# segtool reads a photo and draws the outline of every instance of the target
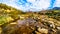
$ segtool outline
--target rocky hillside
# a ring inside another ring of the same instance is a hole
[[[59,15],[60,11],[59,13],[60,10],[45,10],[38,12],[24,12],[20,10],[18,10],[14,8],[13,8],[10,6],[8,6],[4,4],[0,3],[0,34],[60,34],[60,16],[59,18],[60,14]]]

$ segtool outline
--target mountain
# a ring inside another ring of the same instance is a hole
[[[53,10],[60,10],[60,7],[54,7]]]

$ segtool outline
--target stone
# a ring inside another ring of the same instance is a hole
[[[57,27],[58,30],[60,30],[60,27]]]
[[[55,28],[55,25],[54,24],[50,24],[50,28],[51,27]]]
[[[36,33],[37,34],[42,34],[39,32],[35,31]]]
[[[48,29],[42,28],[38,28],[38,30],[39,32],[47,34],[48,33]]]

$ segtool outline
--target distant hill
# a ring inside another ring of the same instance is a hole
[[[60,7],[54,7],[53,10],[60,10]]]

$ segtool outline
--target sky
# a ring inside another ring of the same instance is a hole
[[[16,8],[24,11],[39,11],[45,9],[43,10],[50,9],[51,9],[55,7],[60,7],[60,0],[0,0],[0,3],[3,3]]]

